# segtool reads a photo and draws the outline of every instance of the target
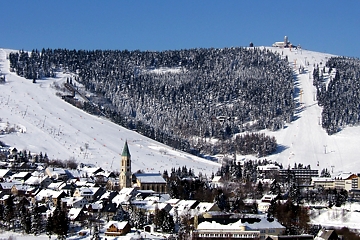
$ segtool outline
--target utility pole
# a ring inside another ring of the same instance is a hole
[[[324,145],[324,149],[325,155],[327,152],[326,151],[327,145]]]

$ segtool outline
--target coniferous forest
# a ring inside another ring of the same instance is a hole
[[[318,104],[323,107],[322,118],[322,127],[326,130],[328,134],[333,134],[341,130],[341,128],[347,126],[358,125],[360,121],[360,60],[358,59],[343,57],[333,57],[328,60],[326,64],[327,69],[316,67],[313,73],[314,85],[317,89],[317,94]],[[336,70],[334,78],[330,78],[330,80],[327,85],[324,81],[323,75],[325,71],[331,72]]]
[[[73,73],[73,78],[68,81],[76,89],[80,84],[88,91],[94,93],[83,103],[74,103],[74,99],[67,100],[90,112],[105,115],[115,122],[165,144],[197,155],[227,153],[232,152],[262,156],[270,154],[276,150],[276,140],[263,134],[252,133],[231,140],[235,133],[265,129],[275,130],[283,128],[284,123],[292,120],[295,104],[293,100],[293,74],[286,58],[265,49],[255,48],[237,48],[218,49],[191,49],[156,52],[150,51],[121,51],[99,50],[93,51],[58,49],[48,49],[15,52],[9,55],[11,71],[34,81],[55,76],[58,71]],[[211,138],[220,140],[214,143]]]

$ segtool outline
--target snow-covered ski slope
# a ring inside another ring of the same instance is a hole
[[[132,158],[132,171],[143,170],[149,172],[157,172],[185,166],[194,170],[197,175],[200,171],[208,176],[217,171],[221,164],[210,161],[176,150],[112,123],[106,119],[88,114],[67,103],[56,95],[56,90],[51,86],[55,83],[61,84],[69,75],[59,73],[56,79],[37,80],[35,84],[30,80],[18,76],[14,73],[9,72],[9,61],[5,58],[11,50],[0,49],[0,69],[6,78],[6,84],[0,84],[0,129],[7,126],[18,128],[16,133],[0,135],[0,141],[19,150],[25,149],[34,153],[46,153],[50,159],[57,159],[66,160],[75,158],[78,163],[93,163],[107,170],[120,170],[120,160],[125,141],[127,140]]]
[[[219,164],[178,151],[129,130],[123,128],[105,119],[90,115],[68,104],[59,97],[55,95],[56,91],[51,85],[65,81],[68,75],[59,73],[57,78],[53,79],[39,80],[35,84],[30,80],[24,79],[9,71],[9,63],[6,57],[10,50],[0,49],[0,71],[6,75],[6,83],[0,86],[0,124],[18,127],[19,129],[16,133],[0,135],[0,140],[9,145],[16,147],[20,150],[25,149],[35,153],[46,152],[50,159],[58,159],[65,160],[73,158],[80,162],[96,164],[108,170],[118,170],[120,166],[120,156],[126,139],[132,155],[132,171],[143,170],[156,172],[184,166],[194,169],[196,173],[201,172],[208,175],[218,170]],[[294,70],[295,92],[295,100],[297,104],[294,121],[286,124],[284,129],[275,132],[263,131],[267,134],[275,136],[280,147],[277,153],[267,157],[281,163],[286,167],[295,163],[310,164],[313,170],[327,168],[336,172],[360,172],[357,166],[357,159],[360,143],[360,127],[347,127],[337,134],[330,136],[321,127],[321,108],[317,105],[315,88],[312,84],[312,72],[314,64],[323,67],[328,59],[333,55],[303,50],[268,48],[273,51],[278,51],[283,57],[287,56]],[[304,73],[299,73],[298,69],[300,65],[305,67]]]
[[[321,126],[321,115],[322,109],[317,105],[316,96],[316,90],[313,84],[313,80],[312,75],[314,66],[318,65],[321,69],[325,66],[327,59],[333,56],[333,55],[304,50],[269,48],[274,51],[277,51],[284,56],[288,56],[289,61],[294,70],[295,86],[295,100],[297,104],[294,121],[288,124],[280,131],[266,133],[276,137],[278,144],[282,145],[278,154],[273,155],[268,159],[273,159],[279,162],[283,163],[284,167],[290,166],[293,167],[295,163],[310,164],[313,169],[321,169],[326,168],[335,174],[339,172],[351,172],[355,173],[360,172],[358,162],[358,158],[360,151],[360,127],[347,127],[338,133],[330,136],[326,132]],[[298,69],[300,65],[305,67],[304,73],[299,73]],[[325,78],[329,79],[329,76],[325,74]]]

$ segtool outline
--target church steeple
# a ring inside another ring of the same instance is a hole
[[[130,154],[127,142],[126,140],[123,150],[122,155],[122,157],[129,157],[130,159],[131,155],[132,154]]]
[[[127,142],[126,140],[121,157],[121,166],[119,180],[120,189],[124,188],[125,187],[131,187],[132,180],[131,165],[131,157]]]

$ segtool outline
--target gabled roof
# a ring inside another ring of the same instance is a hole
[[[38,185],[40,184],[45,180],[50,178],[47,176],[32,176],[26,180],[25,183],[25,184],[32,185]]]
[[[185,211],[190,211],[190,210],[195,208],[199,203],[199,201],[195,200],[181,200],[171,209],[170,214],[173,215],[175,211],[175,209],[178,213],[178,215],[180,215]]]
[[[328,240],[333,234],[333,237],[337,237],[336,231],[335,233],[334,230],[331,230],[321,229],[318,233],[316,237],[315,236],[315,240]]]
[[[8,169],[0,169],[0,178],[4,178],[2,177],[7,176],[11,175],[11,171]]]
[[[349,180],[358,176],[352,173],[341,173],[335,177],[335,179],[342,180]]]
[[[118,204],[116,205],[123,204],[129,202],[130,198],[131,200],[131,195],[125,194],[119,194],[113,198],[112,201],[112,202]]]
[[[106,229],[112,226],[113,224],[117,229],[121,229],[125,228],[125,226],[129,223],[126,221],[119,222],[117,221],[109,221],[105,226]]]
[[[68,213],[68,215],[70,219],[71,220],[75,220],[79,215],[83,209],[81,208],[71,208]]]
[[[24,178],[32,174],[28,172],[18,172],[20,173],[16,173],[12,175],[12,178],[16,179],[17,178]]]
[[[40,190],[36,196],[37,201],[38,200],[42,200],[44,197],[48,197],[57,198],[62,194],[65,192],[63,191],[57,191],[49,189],[42,189],[41,192]]]
[[[130,188],[122,188],[119,193],[119,194],[130,195],[135,195],[136,189],[132,187]]]
[[[46,188],[54,190],[59,190],[63,188],[66,184],[65,182],[53,182]]]
[[[211,210],[212,208],[217,206],[217,204],[215,203],[205,202],[201,202],[197,205],[196,210],[197,208],[199,212],[207,212]]]

